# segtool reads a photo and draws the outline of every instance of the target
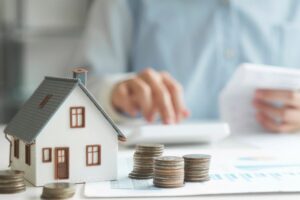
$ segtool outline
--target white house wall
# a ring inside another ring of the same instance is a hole
[[[14,148],[12,145],[11,159],[12,163],[11,164],[11,168],[15,170],[21,170],[25,172],[25,176],[24,176],[30,183],[34,184],[36,181],[36,170],[35,172],[36,166],[36,159],[34,155],[36,154],[36,145],[34,144],[31,145],[31,165],[27,165],[25,162],[25,144],[24,142],[20,140],[19,143],[19,158],[15,158],[14,155]],[[13,138],[10,139],[13,141]]]
[[[74,89],[74,90],[61,106],[44,128],[36,140],[36,148],[37,180],[36,185],[40,186],[53,181],[65,181],[67,180],[55,180],[55,156],[55,147],[69,147],[69,178],[67,181],[79,183],[80,182],[88,182],[117,179],[117,161],[118,143],[117,136],[114,130],[101,113],[79,87]],[[76,106],[85,106],[85,128],[70,128],[70,108]],[[86,166],[86,145],[91,145],[94,144],[101,144],[101,165],[97,166]],[[52,161],[49,163],[42,163],[42,148],[46,147],[52,148]]]

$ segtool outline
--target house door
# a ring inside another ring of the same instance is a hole
[[[55,178],[58,179],[68,179],[69,177],[69,148],[63,147],[57,147],[59,148],[55,148]]]

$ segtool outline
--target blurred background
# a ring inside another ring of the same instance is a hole
[[[52,76],[58,76],[64,73],[62,69],[70,64],[78,46],[79,41],[84,27],[88,11],[93,0],[0,0],[0,123],[4,123],[8,121],[43,79],[45,74]]]

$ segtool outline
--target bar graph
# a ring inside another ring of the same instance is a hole
[[[298,179],[300,182],[300,169],[299,172],[272,172],[258,173],[254,172],[246,173],[214,173],[210,174],[211,181],[228,181],[232,182],[239,181],[253,182],[260,181],[280,181],[288,179]]]

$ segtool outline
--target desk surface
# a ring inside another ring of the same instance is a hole
[[[273,193],[271,194],[263,194],[231,195],[213,195],[201,196],[201,199],[215,199],[219,200],[236,199],[248,199],[246,200],[253,199],[258,200],[262,199],[266,200],[271,199],[269,200],[283,199],[287,200],[294,199],[300,199],[300,193]],[[171,146],[167,148],[186,149],[197,149],[201,150],[206,149],[253,149],[258,148],[248,144],[242,143],[238,138],[242,136],[232,136],[218,143],[207,145],[191,145]],[[28,186],[25,192],[17,194],[7,195],[0,195],[0,199],[6,199],[4,200],[15,199],[39,199],[42,192],[42,188],[38,187]],[[0,169],[4,169],[7,168],[8,160],[8,156],[9,144],[5,139],[4,135],[0,134],[0,156],[1,154],[0,161]],[[84,185],[82,184],[78,184],[76,194],[72,199],[84,199],[83,193]],[[177,197],[179,198],[174,197],[174,199],[199,199],[199,196],[194,196],[192,197]],[[120,151],[126,151],[133,152],[133,149],[125,148],[120,146]],[[2,134],[3,127],[4,126],[0,126],[0,131]],[[147,198],[150,199],[159,199],[157,198]],[[143,198],[134,198],[138,200]],[[299,138],[300,143],[300,137],[296,137]]]

